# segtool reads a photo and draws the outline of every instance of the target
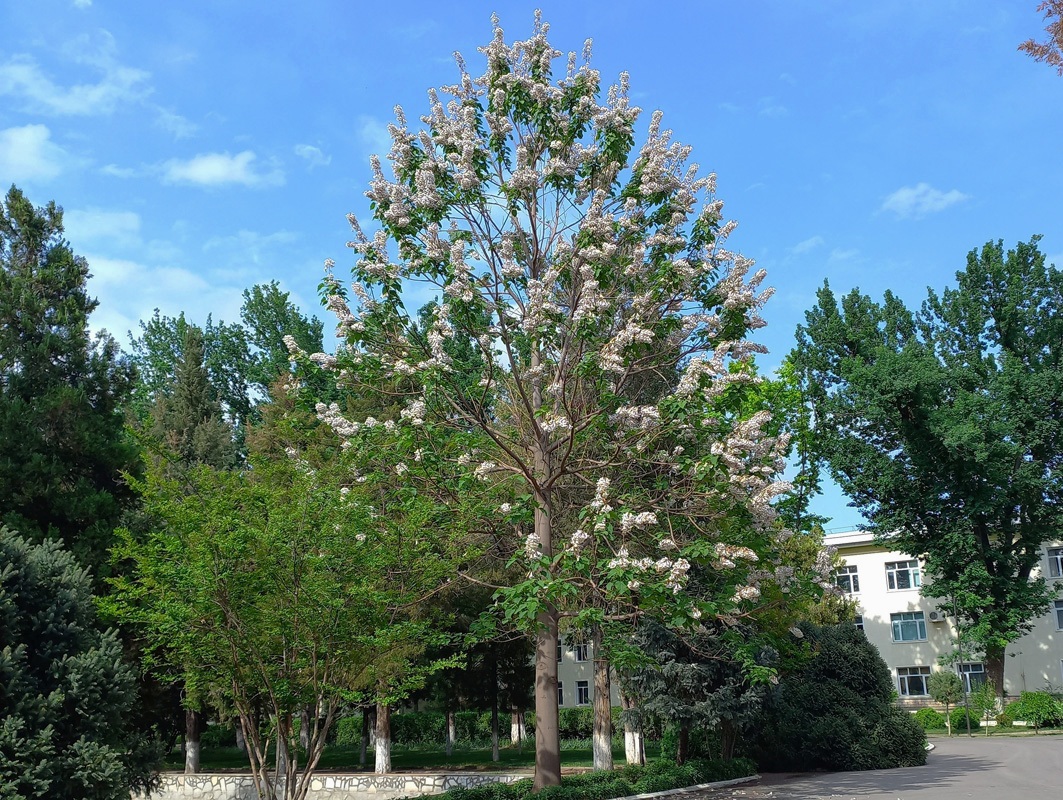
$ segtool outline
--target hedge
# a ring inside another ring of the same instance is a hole
[[[914,715],[915,720],[922,726],[924,730],[933,730],[946,728],[946,720],[944,715],[932,708],[926,707],[917,711]]]
[[[634,794],[662,791],[700,784],[751,776],[756,773],[756,764],[749,759],[739,758],[728,761],[695,759],[680,766],[671,761],[657,760],[644,766],[630,765],[613,772],[600,771],[562,777],[561,785],[542,789],[538,794],[532,795],[532,780],[526,779],[510,784],[492,784],[470,789],[453,789],[439,796],[444,800],[528,800],[533,797],[537,800],[609,800]]]

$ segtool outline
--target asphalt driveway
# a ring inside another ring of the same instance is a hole
[[[843,800],[849,798],[872,798],[880,800],[1057,800],[1063,796],[1063,735],[1013,737],[934,738],[935,749],[929,753],[925,767],[860,772],[764,775],[758,784],[739,786],[698,794],[699,800],[743,799],[748,800]]]

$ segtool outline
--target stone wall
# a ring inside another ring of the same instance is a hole
[[[496,782],[513,782],[527,776],[514,774],[490,773],[402,774],[375,775],[367,773],[349,774],[321,773],[312,778],[307,800],[385,800],[415,795],[439,793],[456,787],[473,787]],[[161,791],[152,794],[151,800],[259,800],[250,775],[209,773],[189,775],[171,773],[162,775]]]

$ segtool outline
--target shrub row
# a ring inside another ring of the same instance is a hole
[[[1008,705],[1002,715],[1013,720],[1021,720],[1034,727],[1057,726],[1063,725],[1063,702],[1047,692],[1022,692],[1018,700]]]
[[[613,772],[592,772],[579,775],[563,776],[561,786],[545,788],[535,795],[535,800],[606,800],[636,794],[669,790],[699,784],[750,776],[756,773],[756,764],[748,759],[740,758],[729,761],[709,760],[691,760],[681,766],[666,760],[654,761],[645,766],[630,765]],[[470,789],[454,789],[439,796],[445,800],[527,800],[532,797],[532,780],[525,779],[511,784],[491,784]]]

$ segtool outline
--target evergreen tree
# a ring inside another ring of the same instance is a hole
[[[63,238],[62,211],[54,202],[36,209],[18,188],[11,187],[0,210],[0,520],[36,542],[49,537],[62,540],[84,564],[97,571],[106,564],[112,533],[124,505],[133,497],[121,478],[121,472],[136,470],[137,449],[124,431],[120,409],[132,389],[132,369],[120,360],[115,341],[106,333],[90,336],[89,316],[98,304],[85,291],[90,268],[84,258],[75,255]]]
[[[158,755],[148,740],[133,730],[130,721],[136,698],[134,671],[123,662],[121,643],[113,630],[102,634],[97,628],[89,575],[56,541],[37,546],[0,526],[0,702],[0,797],[30,800],[64,797],[73,800],[128,800],[131,788],[148,788]]]

